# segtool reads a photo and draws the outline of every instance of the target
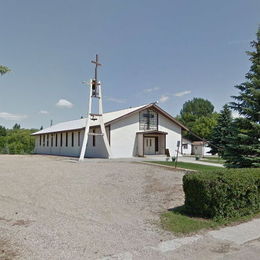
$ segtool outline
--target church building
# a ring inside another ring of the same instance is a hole
[[[97,158],[127,158],[135,156],[142,157],[146,155],[164,155],[168,149],[171,157],[177,154],[177,142],[182,143],[182,130],[188,129],[155,103],[151,103],[142,106],[125,109],[107,113],[103,113],[103,118],[101,123],[99,117],[86,119],[86,118],[77,120],[69,121],[50,126],[33,134],[35,137],[35,153],[68,156],[80,157],[85,132],[86,120],[88,120],[89,135],[84,153],[84,157]],[[102,122],[105,126],[106,135],[109,145],[109,153],[105,144],[101,129]]]

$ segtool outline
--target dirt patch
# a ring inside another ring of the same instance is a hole
[[[11,241],[0,239],[0,260],[10,260],[14,259],[18,256],[18,252],[14,249],[10,242]]]
[[[14,226],[26,226],[26,227],[30,225],[33,221],[29,220],[24,220],[20,219],[22,220],[17,220],[11,225]]]

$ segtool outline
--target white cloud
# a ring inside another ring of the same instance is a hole
[[[241,117],[237,111],[232,111],[232,118],[235,118],[233,119]]]
[[[7,120],[15,121],[19,121],[28,117],[27,115],[15,114],[4,112],[0,112],[0,118]]]
[[[57,107],[64,108],[72,108],[73,106],[73,104],[69,101],[65,99],[60,99],[56,104]]]
[[[49,114],[49,112],[45,110],[42,110],[38,113],[43,114]]]
[[[142,90],[146,93],[148,93],[156,91],[160,89],[159,87],[155,87],[153,88],[149,88]]]
[[[121,99],[110,97],[106,97],[107,100],[112,102],[121,104],[127,102],[123,99]]]
[[[191,91],[190,90],[186,90],[186,91],[175,93],[174,96],[180,97],[191,93]]]
[[[159,102],[163,103],[166,102],[169,98],[169,96],[163,95],[162,95],[159,100]]]

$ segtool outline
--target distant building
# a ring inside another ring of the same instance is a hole
[[[191,155],[192,149],[192,141],[189,140],[185,138],[182,139],[181,154],[184,155]]]
[[[189,130],[156,104],[153,103],[141,106],[125,109],[103,114],[103,118],[111,152],[111,158],[119,158],[136,156],[155,155],[164,155],[166,149],[169,149],[170,155],[176,155],[177,147],[177,142],[182,140],[182,130]],[[83,140],[86,122],[86,118],[77,120],[60,123],[41,130],[33,134],[36,138],[35,147],[35,153],[42,154],[48,154],[79,157]],[[91,118],[90,133],[86,148],[85,157],[109,158],[102,136],[95,135],[100,132],[99,117]]]
[[[196,141],[192,142],[192,149],[191,154],[193,155],[197,155],[201,156],[212,155],[209,153],[211,149],[208,144],[207,142],[199,141]]]

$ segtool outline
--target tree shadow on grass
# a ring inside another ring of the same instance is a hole
[[[195,218],[200,218],[200,216],[193,214],[189,213],[185,207],[185,205],[181,205],[183,206],[173,207],[175,208],[170,208],[169,207],[168,212],[171,212],[185,216]]]

